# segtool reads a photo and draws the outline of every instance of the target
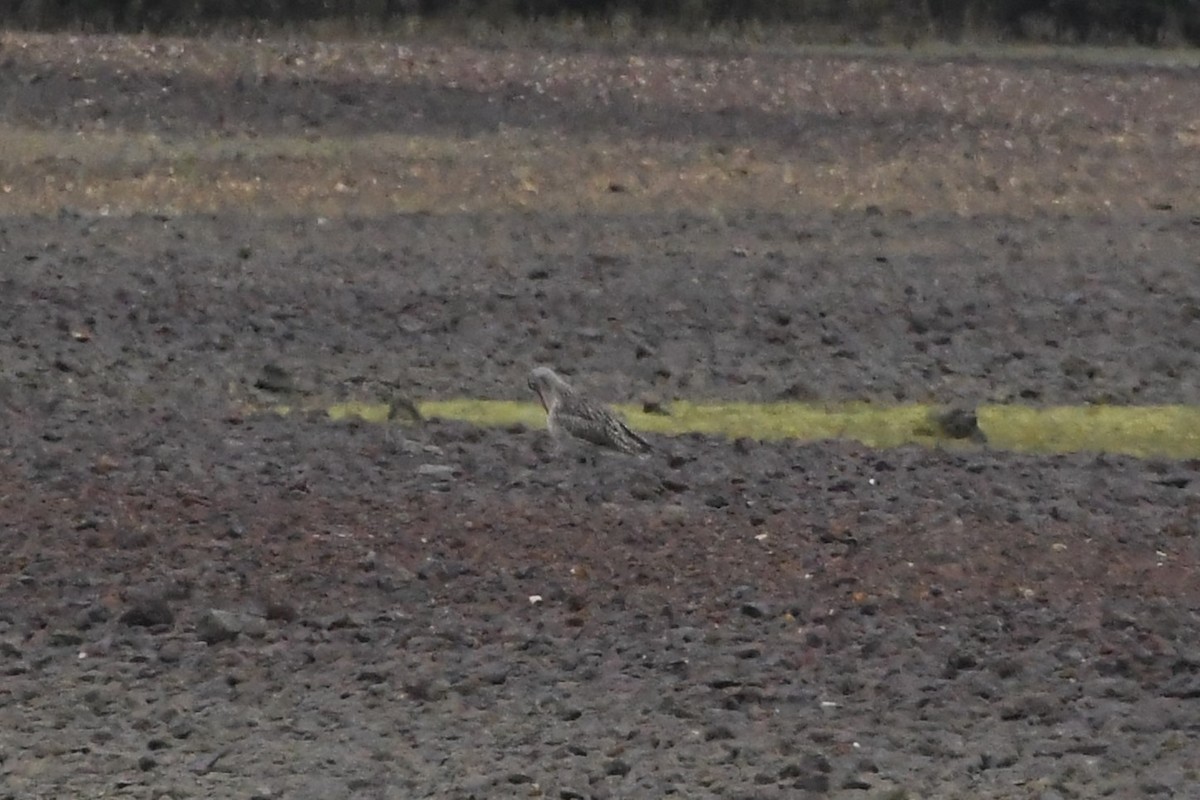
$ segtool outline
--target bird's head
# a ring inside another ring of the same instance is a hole
[[[542,366],[532,370],[528,379],[529,388],[537,394],[544,408],[548,413],[561,396],[570,392],[570,386],[550,368]]]

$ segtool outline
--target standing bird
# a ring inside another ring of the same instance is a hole
[[[604,405],[580,395],[564,380],[549,367],[536,367],[530,374],[528,385],[538,396],[547,414],[547,424],[557,448],[561,450],[563,434],[602,447],[630,454],[649,453],[653,448],[646,440],[633,431],[612,411]]]

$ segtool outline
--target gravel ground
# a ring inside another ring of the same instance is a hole
[[[1196,403],[1199,338],[1194,165],[1173,160],[1182,135],[1147,124],[1148,194],[1176,200],[1131,210],[970,214],[890,207],[708,214],[692,209],[394,214],[319,219],[222,212],[9,214],[0,220],[0,666],[0,797],[277,798],[1068,798],[1195,797],[1200,789],[1200,582],[1200,463],[1082,454],[1038,458],[993,451],[877,450],[842,442],[772,443],[660,437],[653,458],[556,458],[543,430],[483,430],[440,420],[403,427],[246,413],[265,364],[281,365],[301,392],[327,397],[523,397],[528,367],[551,362],[605,399],[683,398]],[[85,85],[113,130],[205,123],[206,106],[173,98],[158,116],[140,100],[162,59],[135,73],[82,61],[62,78],[52,69],[77,58],[76,44],[40,39],[36,56],[10,54],[0,77],[10,120],[36,131],[94,125],[70,99]],[[303,83],[304,101],[335,127],[498,124],[458,82],[494,53],[452,50],[401,114],[386,80],[351,83],[356,101],[337,111],[346,80]],[[1190,72],[1012,64],[993,68],[1030,90],[1056,69],[1078,88],[1148,108],[1195,87]],[[731,141],[747,118],[683,84],[694,137]],[[256,88],[258,107],[226,124],[265,125],[298,102],[294,83]],[[951,119],[920,113],[902,121],[911,138],[956,147]],[[547,131],[613,123],[602,115],[581,120],[560,96],[538,120]],[[773,58],[754,67],[778,86],[824,62]],[[671,116],[632,103],[620,124],[665,136]],[[1062,136],[1086,156],[1089,120],[1108,135],[1120,125],[1084,114]],[[1027,121],[1018,102],[989,110],[1019,141]],[[507,96],[526,79],[518,51],[503,84],[468,89]],[[836,117],[810,135],[832,153],[842,140]],[[896,59],[894,80],[940,67]]]

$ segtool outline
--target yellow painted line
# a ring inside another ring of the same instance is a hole
[[[635,429],[668,435],[696,432],[733,438],[746,437],[764,440],[796,440],[849,439],[880,448],[911,444],[975,447],[979,445],[940,438],[928,419],[935,406],[921,405],[880,406],[866,403],[814,404],[693,403],[680,401],[669,405],[670,415],[647,414],[635,407],[617,407]],[[977,408],[978,422],[991,448],[1036,453],[1098,452],[1127,454],[1142,457],[1200,458],[1200,406],[1061,406],[1040,408],[1010,405],[987,405]],[[539,405],[523,402],[458,399],[418,403],[422,416],[464,421],[483,426],[506,426],[520,423],[533,428],[544,426],[545,416]],[[326,406],[333,420],[354,416],[373,422],[387,422],[389,408],[386,404],[349,402]]]

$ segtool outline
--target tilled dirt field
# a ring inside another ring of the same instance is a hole
[[[1039,133],[1089,160],[1094,129],[1143,143],[1095,192],[1110,192],[1124,170],[1143,171],[1147,201],[1102,214],[1071,193],[1069,210],[975,212],[889,204],[715,212],[699,207],[507,210],[315,216],[154,209],[105,215],[86,207],[0,219],[0,415],[0,797],[292,798],[533,797],[1190,798],[1200,793],[1200,464],[1090,454],[1034,457],[991,451],[872,450],[857,445],[659,437],[654,457],[556,458],[543,430],[483,430],[436,420],[400,428],[246,412],[267,363],[295,376],[295,394],[328,397],[526,396],[525,371],[550,362],[606,399],[665,398],[1198,403],[1197,164],[1176,157],[1189,146],[1184,122],[1113,122],[1096,110]],[[8,55],[2,74],[8,120],[35,131],[93,130],[80,108],[106,107],[106,129],[208,130],[207,107],[171,97],[157,117],[144,92],[172,70],[152,58],[142,73],[88,66],[71,43],[38,42],[37,57]],[[266,85],[220,124],[268,127],[303,103],[335,129],[461,127],[515,124],[516,110],[479,117],[491,87],[463,89],[467,67],[453,64],[399,99],[384,80]],[[1135,107],[1176,109],[1196,84],[1187,70],[996,66],[1031,99],[1047,72]],[[750,118],[684,83],[669,88],[693,107],[687,136],[721,145],[745,136]],[[945,117],[918,112],[873,130],[955,151],[960,144],[951,92]],[[560,98],[539,105],[539,132],[619,124]],[[615,99],[620,126],[658,138],[672,130],[666,109]],[[852,165],[854,118],[803,134]],[[826,63],[777,57],[755,68],[775,86]],[[1021,105],[990,108],[985,118],[1029,146]],[[887,66],[897,91],[941,68],[899,60]],[[503,99],[525,86],[519,73],[494,92]]]

